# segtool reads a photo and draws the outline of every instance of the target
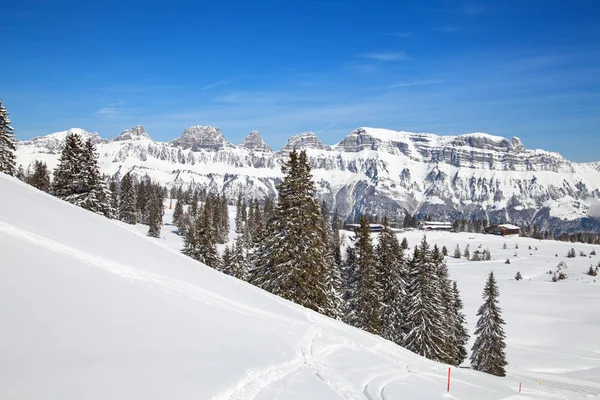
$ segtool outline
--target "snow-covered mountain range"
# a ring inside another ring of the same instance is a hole
[[[185,129],[181,137],[170,142],[154,142],[141,125],[137,126],[108,141],[96,133],[76,128],[20,142],[17,151],[18,162],[26,167],[35,159],[43,159],[52,169],[56,166],[62,143],[68,132],[75,132],[96,142],[102,172],[118,178],[129,171],[138,176],[147,175],[167,186],[191,184],[224,193],[233,199],[241,192],[248,197],[263,198],[276,195],[276,185],[281,177],[280,168],[292,148],[307,149],[320,196],[343,215],[352,217],[360,213],[386,215],[402,219],[404,212],[428,214],[440,219],[450,220],[472,216],[487,217],[492,221],[539,225],[542,229],[575,230],[580,229],[600,231],[600,163],[574,163],[553,152],[526,149],[518,138],[508,139],[483,133],[448,136],[370,128],[357,128],[340,142],[332,146],[324,145],[314,133],[308,132],[293,136],[281,150],[275,151],[265,144],[257,131],[252,131],[239,146],[228,142],[218,127],[194,126]]]

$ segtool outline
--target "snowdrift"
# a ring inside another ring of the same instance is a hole
[[[446,391],[447,366],[426,360],[391,343],[300,307],[211,269],[130,230],[119,224],[56,199],[0,173],[0,380],[0,399],[401,399],[546,399],[550,397],[588,398],[589,393],[532,385],[518,395],[519,378],[498,378],[461,368],[452,368],[453,379],[450,395]]]

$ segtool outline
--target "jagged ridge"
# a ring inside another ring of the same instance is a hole
[[[240,192],[249,197],[263,198],[276,195],[275,187],[281,176],[280,167],[292,149],[307,149],[320,197],[326,200],[344,216],[355,216],[362,213],[381,214],[401,218],[404,212],[430,214],[439,218],[450,219],[474,215],[495,220],[519,223],[538,223],[541,227],[573,230],[582,224],[596,227],[600,225],[589,212],[600,197],[600,173],[597,163],[579,164],[568,161],[558,154],[541,150],[527,150],[518,138],[507,139],[482,133],[448,136],[359,127],[335,146],[324,145],[312,131],[293,136],[281,150],[275,153],[264,142],[257,131],[252,131],[239,146],[228,143],[218,127],[196,126],[187,128],[179,138],[168,143],[153,142],[141,125],[124,132],[114,140],[104,140],[96,133],[72,130],[96,141],[102,172],[118,177],[130,170],[137,176],[147,175],[168,186],[191,184],[235,198]],[[26,166],[35,159],[44,159],[52,169],[55,165],[66,131],[19,143],[17,154],[19,162]]]

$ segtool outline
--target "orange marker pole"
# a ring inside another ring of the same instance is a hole
[[[450,392],[450,383],[451,373],[451,369],[449,366],[448,371],[448,376],[447,387],[447,391]]]
[[[522,389],[522,383],[520,383],[519,388],[519,393],[521,393]]]

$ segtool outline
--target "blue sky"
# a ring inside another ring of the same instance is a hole
[[[327,144],[336,143],[356,127],[365,126],[443,134],[482,132],[522,139],[526,147],[557,151],[575,161],[600,160],[600,2],[595,0],[413,1],[297,1],[226,1],[171,2],[4,0],[0,5],[3,54],[0,64],[0,97],[10,113],[17,138],[24,139],[77,126],[109,138],[134,125],[141,123],[155,140],[167,141],[176,138],[190,125],[218,125],[230,142],[239,143],[252,129],[258,129],[268,144],[279,149],[292,134],[312,130]]]

